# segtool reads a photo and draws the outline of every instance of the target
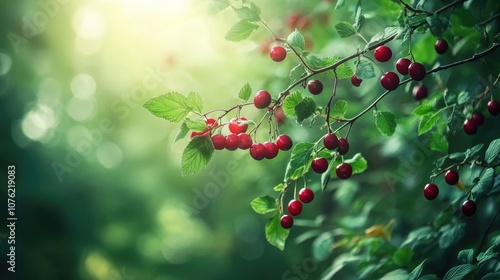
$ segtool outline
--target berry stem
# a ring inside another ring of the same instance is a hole
[[[338,76],[335,70],[333,70],[334,72],[334,83],[333,90],[328,102],[325,110],[326,116],[326,123],[328,128],[328,132],[331,133],[330,120],[331,105],[334,98],[336,94],[338,82]]]
[[[481,22],[476,25],[478,26],[483,26],[494,20],[498,18],[500,18],[500,13],[494,15],[488,19]]]
[[[404,2],[402,1],[404,0],[399,0],[399,1],[405,8],[406,9],[413,12],[417,14],[421,13],[425,13],[426,15],[431,16],[432,14],[433,13],[424,10],[420,10],[412,7],[406,3]]]
[[[500,208],[498,208],[498,209],[494,216],[490,222],[488,226],[484,232],[480,243],[477,249],[474,254],[473,261],[474,259],[477,264],[477,257],[482,250],[483,247],[485,243],[489,232],[492,228],[494,224],[500,213]]]

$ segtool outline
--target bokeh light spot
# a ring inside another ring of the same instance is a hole
[[[110,169],[118,167],[122,163],[123,159],[123,154],[121,148],[116,144],[112,142],[105,142],[99,146],[96,151],[97,160],[98,160],[100,164],[106,168]]]
[[[74,97],[69,100],[69,101],[66,108],[67,114],[73,119],[77,121],[81,121],[89,119],[92,115],[94,111],[94,104],[92,101],[88,100],[81,99]]]
[[[85,74],[78,74],[72,79],[71,84],[71,89],[74,95],[79,98],[82,99],[86,99],[90,98],[94,95],[96,88],[96,83],[94,79],[91,75]]]

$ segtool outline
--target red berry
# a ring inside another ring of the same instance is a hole
[[[281,125],[285,123],[286,116],[285,115],[282,107],[280,106],[276,108],[274,112],[275,117],[278,124],[279,125]]]
[[[314,95],[316,95],[320,94],[323,90],[323,85],[321,81],[317,80],[310,80],[307,85],[308,87],[309,92]]]
[[[236,150],[239,146],[239,138],[237,134],[231,133],[225,136],[225,148],[228,150]]]
[[[430,183],[432,184],[427,184],[424,188],[424,197],[428,200],[433,200],[437,197],[439,193],[439,189],[437,186],[437,185]]]
[[[427,97],[428,96],[428,92],[427,88],[423,85],[418,85],[414,87],[412,93],[414,97],[417,101]]]
[[[280,150],[285,151],[289,150],[293,146],[293,142],[291,138],[288,135],[284,134],[280,134],[276,140],[276,145]]]
[[[405,58],[400,58],[396,63],[396,68],[399,73],[403,75],[407,75],[408,73],[408,68],[411,63],[411,62],[409,59]]]
[[[286,57],[287,53],[285,48],[281,46],[278,45],[271,48],[270,55],[271,59],[277,62],[279,62],[283,61]]]
[[[329,150],[334,150],[338,147],[338,143],[339,141],[336,135],[335,134],[331,134],[329,133],[324,137],[323,142],[324,146]]]
[[[252,146],[253,142],[249,134],[245,133],[240,133],[238,134],[239,142],[239,149],[243,149],[244,150],[248,149]]]
[[[397,74],[393,72],[387,72],[381,77],[380,82],[383,88],[390,91],[396,90],[398,88],[400,80]]]
[[[269,159],[273,159],[274,158],[278,155],[279,149],[276,144],[275,144],[271,142],[267,141],[264,143],[265,151],[265,158]]]
[[[352,75],[351,78],[351,83],[354,85],[352,86],[359,87],[363,80],[358,78],[356,75]]]
[[[265,156],[266,150],[264,144],[260,143],[254,143],[250,148],[250,156],[256,160],[262,160]]]
[[[230,132],[237,134],[246,132],[248,125],[247,119],[244,117],[240,117],[239,119],[237,118],[233,118],[229,121],[229,125],[228,125]]]
[[[302,188],[299,192],[299,199],[304,203],[310,203],[314,198],[314,192],[309,188]]]
[[[312,161],[311,166],[314,172],[315,171],[317,173],[324,173],[328,168],[328,162],[325,158],[321,157],[317,157]]]
[[[484,116],[483,114],[479,112],[475,112],[474,114],[473,112],[472,118],[477,125],[480,126],[484,123]]]
[[[495,116],[499,114],[500,114],[500,102],[496,100],[492,100],[490,101],[489,101],[487,106],[488,110],[488,111],[491,115]]]
[[[445,181],[450,185],[454,185],[458,183],[459,179],[459,175],[457,171],[453,170],[448,170],[445,174]]]
[[[271,102],[271,96],[268,91],[262,90],[260,90],[255,94],[254,99],[254,103],[255,107],[261,109],[265,108],[269,106]]]
[[[218,127],[218,125],[217,121],[213,118],[207,118],[205,121],[206,124],[208,129],[210,130],[214,128]]]
[[[225,137],[221,134],[217,134],[213,136],[212,137],[211,139],[215,149],[218,150],[223,150],[225,147]]]
[[[342,137],[338,139],[338,146],[337,150],[339,154],[339,155],[343,155],[347,154],[348,151],[350,146],[348,142],[345,138]]]
[[[352,166],[348,163],[340,163],[336,168],[336,174],[338,178],[343,179],[347,179],[351,177],[352,173]]]
[[[288,211],[292,216],[296,216],[300,214],[302,210],[302,204],[300,201],[293,199],[295,200],[291,200],[288,205]]]
[[[477,131],[477,126],[478,126],[476,122],[472,119],[467,119],[464,121],[463,128],[464,132],[469,135],[472,135],[476,133]]]
[[[280,220],[280,223],[283,228],[288,229],[292,227],[293,225],[293,217],[289,215],[283,215]]]
[[[472,200],[467,200],[463,202],[462,207],[462,212],[465,216],[470,217],[474,215],[476,213],[477,209],[476,203]]]
[[[436,41],[434,46],[437,53],[439,54],[443,54],[447,51],[448,47],[448,44],[446,40],[444,39],[440,39]]]
[[[380,62],[385,62],[391,59],[392,55],[392,52],[390,48],[386,46],[380,46],[375,49],[374,54],[375,59]]]
[[[408,72],[411,78],[416,81],[420,81],[424,79],[426,75],[426,71],[425,67],[421,64],[417,62],[414,62],[410,64],[408,68]]]
[[[190,137],[191,139],[195,137],[203,137],[208,136],[209,132],[206,130],[202,132],[197,132],[195,131],[191,132]]]

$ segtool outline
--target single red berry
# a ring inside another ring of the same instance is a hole
[[[293,225],[293,217],[289,215],[283,215],[280,220],[280,223],[283,228],[288,229],[292,227]]]
[[[363,80],[358,78],[356,75],[352,75],[351,78],[351,83],[354,85],[352,86],[359,87]]]
[[[253,142],[249,134],[245,133],[240,133],[238,134],[239,142],[239,149],[243,149],[244,150],[248,149],[252,146]]]
[[[237,118],[232,118],[229,122],[228,129],[229,127],[230,132],[237,134],[246,132],[248,125],[247,119],[244,117],[240,117],[239,119]]]
[[[323,140],[324,147],[328,149],[329,150],[334,150],[338,147],[338,143],[339,141],[336,135],[330,133],[326,135]]]
[[[249,151],[252,158],[256,160],[262,160],[265,156],[266,150],[264,144],[260,143],[254,143],[256,144],[252,144]]]
[[[427,88],[423,85],[418,85],[414,87],[412,93],[414,97],[417,101],[427,97],[428,96],[428,92]]]
[[[340,155],[344,155],[348,152],[350,147],[349,142],[344,138],[342,137],[338,139],[338,146],[337,150],[339,154]]]
[[[417,62],[414,62],[410,64],[408,68],[408,72],[411,78],[416,81],[420,81],[424,79],[426,75],[426,71],[425,67],[421,64]]]
[[[239,138],[237,134],[231,133],[225,136],[225,148],[228,150],[236,150],[239,146]]]
[[[476,203],[472,200],[467,200],[463,202],[462,207],[462,212],[465,216],[469,217],[473,216],[476,212],[477,211],[477,207]]]
[[[291,138],[288,135],[284,134],[280,134],[276,140],[276,145],[280,150],[285,151],[289,150],[293,146],[293,142]]]
[[[211,130],[212,129],[218,127],[218,125],[217,121],[213,118],[208,118],[205,120],[206,126],[207,124],[207,129]]]
[[[209,132],[206,130],[202,132],[197,132],[195,131],[191,132],[190,137],[191,139],[195,137],[203,137],[208,136]]]
[[[408,73],[408,68],[411,63],[411,62],[409,59],[405,58],[400,58],[396,63],[396,68],[399,73],[403,75],[407,75]]]
[[[380,82],[383,88],[390,91],[396,90],[398,88],[400,80],[397,74],[393,72],[387,72],[381,77]]]
[[[472,116],[472,118],[478,126],[481,126],[484,122],[484,115],[482,113],[478,112],[474,112]]]
[[[454,185],[458,183],[459,179],[459,175],[457,171],[453,170],[448,170],[445,174],[445,181],[450,185]]]
[[[273,159],[274,158],[278,155],[279,149],[276,144],[272,143],[273,142],[266,141],[265,143],[264,141],[265,151],[265,158],[269,159]]]
[[[352,173],[352,166],[348,163],[340,163],[336,168],[336,174],[338,178],[343,179],[347,179],[351,177]]]
[[[430,183],[431,184],[426,184],[426,186],[424,188],[424,197],[428,200],[433,200],[437,197],[439,193],[439,189],[437,186],[437,185]]]
[[[317,80],[310,80],[307,85],[308,89],[311,94],[316,95],[320,94],[323,90],[323,85],[321,81]]]
[[[285,48],[281,46],[277,45],[278,46],[273,46],[270,52],[270,55],[271,59],[277,62],[279,62],[283,61],[286,57],[287,53]]]
[[[487,107],[488,111],[491,115],[495,116],[499,114],[500,114],[500,102],[496,100],[491,100],[490,102],[489,100]]]
[[[276,108],[274,112],[275,117],[278,124],[279,125],[281,125],[285,123],[286,117],[284,113],[283,108],[280,106]]]
[[[312,161],[311,166],[314,172],[315,171],[317,173],[324,173],[328,168],[328,162],[325,158],[321,157],[317,157]]]
[[[302,210],[302,203],[298,200],[294,200],[296,199],[292,200],[291,200],[288,205],[288,211],[292,216],[296,216],[300,214]]]
[[[436,41],[434,46],[437,53],[439,54],[443,54],[447,51],[448,47],[448,42],[444,39],[440,39]]]
[[[224,135],[220,134],[215,134],[211,139],[215,149],[218,150],[223,150],[225,147],[225,139]]]
[[[314,192],[309,188],[302,188],[299,192],[299,199],[304,203],[310,203],[314,198]]]
[[[271,101],[271,96],[268,91],[262,90],[260,90],[255,94],[254,99],[254,103],[255,107],[261,109],[266,108],[270,105]]]
[[[385,62],[391,59],[392,55],[392,51],[389,47],[385,46],[380,46],[375,49],[374,54],[375,59],[380,62]]]
[[[472,119],[466,119],[463,124],[463,129],[466,134],[471,135],[475,134],[477,132],[477,128],[478,126],[476,122]]]

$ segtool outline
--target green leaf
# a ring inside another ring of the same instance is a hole
[[[345,115],[347,111],[348,104],[346,100],[340,99],[334,104],[334,105],[332,109],[331,110],[330,115],[336,118],[344,118]]]
[[[478,144],[473,147],[466,150],[465,155],[466,155],[465,159],[472,159],[476,158],[479,154],[481,150],[484,146],[484,144]]]
[[[206,123],[202,120],[194,120],[186,119],[185,123],[187,127],[191,130],[198,132],[200,132],[204,131],[207,127]]]
[[[450,208],[446,209],[448,210],[445,210],[438,215],[435,219],[433,223],[433,227],[436,229],[438,229],[443,225],[449,223],[452,218],[454,215],[454,209]]]
[[[260,21],[260,19],[261,19],[258,11],[254,9],[247,7],[245,7],[237,8],[233,6],[233,9],[235,13],[241,20],[245,20],[251,22]]]
[[[256,213],[261,214],[265,214],[278,211],[278,206],[275,199],[273,197],[267,196],[260,196],[252,201],[251,204],[252,208]]]
[[[355,18],[355,22],[353,26],[358,32],[359,32],[364,24],[365,20],[365,18],[362,12],[361,0],[360,2],[359,0],[356,9]]]
[[[409,248],[405,247],[402,247],[397,249],[394,253],[392,257],[392,261],[397,265],[403,267],[407,266],[411,264],[411,259],[413,255],[413,251]]]
[[[225,36],[225,39],[229,41],[240,41],[246,39],[250,36],[253,31],[259,28],[259,25],[248,22],[250,21],[245,20],[241,20],[238,22],[229,29]]]
[[[430,146],[431,150],[438,151],[447,154],[449,146],[448,141],[443,133],[437,132],[432,132],[431,135],[431,141]]]
[[[353,26],[349,23],[344,21],[340,21],[335,24],[334,27],[336,31],[342,39],[343,38],[349,37],[357,33]]]
[[[332,58],[331,57],[323,58],[323,59],[316,55],[308,53],[305,53],[304,56],[306,62],[311,68],[316,69],[322,68],[328,65]]]
[[[418,127],[418,134],[419,136],[427,132],[433,128],[439,120],[440,116],[440,111],[438,111],[437,113],[424,115],[421,120]]]
[[[187,97],[187,104],[191,109],[193,111],[197,112],[201,112],[203,108],[203,102],[201,97],[202,96],[197,93],[193,92],[190,92]]]
[[[476,266],[469,264],[464,264],[462,265],[456,266],[452,268],[447,272],[443,278],[443,280],[457,280],[464,279],[468,276],[476,272],[477,268]]]
[[[488,251],[482,252],[477,256],[477,260],[479,261],[478,265],[480,265],[485,262],[491,259],[497,258],[499,254],[495,252],[495,247],[496,249],[497,245],[493,245],[486,250]]]
[[[238,97],[244,101],[246,102],[250,98],[252,91],[252,89],[249,83],[246,83],[240,90],[238,94]]]
[[[340,161],[334,160],[336,161],[332,160],[329,163],[327,170],[321,175],[321,182],[322,190],[323,192],[326,188],[331,178],[333,168],[337,166],[339,162]]]
[[[423,116],[432,113],[436,112],[435,108],[434,110],[434,105],[433,105],[429,103],[422,103],[422,104],[415,108],[412,112],[413,115],[418,116]]]
[[[352,68],[344,64],[342,64],[338,66],[335,71],[337,75],[338,79],[344,79],[351,78],[352,75],[354,75]],[[328,71],[327,74],[330,73],[331,77],[333,77],[333,71]]]
[[[175,92],[171,92],[154,98],[147,101],[147,102],[142,106],[148,110],[154,115],[158,117],[163,118],[171,122],[177,123],[184,119],[188,114],[191,110],[193,108],[189,105],[186,97],[180,94]]]
[[[285,174],[285,182],[289,180],[287,179],[298,169],[302,167],[308,163],[310,158],[313,151],[314,144],[307,142],[303,142],[296,144],[293,148],[291,153],[291,157],[286,169]]]
[[[380,280],[407,280],[409,275],[408,272],[402,269],[399,269],[389,272],[383,276]]]
[[[345,0],[338,0],[336,5],[335,8],[336,9],[338,9],[344,6],[345,4]]]
[[[313,97],[305,97],[299,104],[295,106],[295,111],[297,116],[297,120],[300,124],[301,123],[306,119],[313,115],[316,109],[316,103]]]
[[[383,41],[388,38],[395,36],[397,36],[402,30],[402,28],[396,27],[387,27],[382,31],[373,36],[365,47],[365,50],[372,46],[377,44]]]
[[[482,280],[496,280],[500,279],[500,272],[492,272],[494,273],[489,273],[484,276],[484,277],[480,279]]]
[[[272,189],[275,191],[280,192],[284,189],[285,185],[286,184],[281,183],[279,184],[275,187]]]
[[[360,57],[356,64],[356,69],[355,73],[356,77],[360,78],[361,79],[369,79],[375,77],[375,71],[373,66],[372,61],[364,57]]]
[[[457,101],[458,105],[462,105],[467,103],[470,102],[471,96],[469,92],[465,91],[461,91],[458,96]]]
[[[280,221],[281,218],[278,212],[273,217],[269,219],[266,225],[265,230],[266,238],[269,243],[274,246],[281,250],[283,250],[285,246],[285,242],[289,234],[289,230],[285,229],[281,226]]]
[[[379,112],[375,112],[375,123],[377,128],[383,135],[388,136],[392,136],[394,133],[397,125],[396,123],[394,114],[388,111],[377,111]]]
[[[497,140],[493,140],[488,147],[485,153],[485,160],[488,164],[495,165],[499,163],[500,163],[500,139],[495,139]]]
[[[199,171],[205,167],[208,163],[212,157],[214,152],[214,148],[211,139],[208,137],[194,137],[187,146],[184,150],[182,155],[181,162],[181,172],[183,176],[193,174]]]
[[[317,237],[313,242],[312,245],[312,252],[313,256],[316,260],[321,261],[325,260],[330,254],[334,240],[333,235],[329,232],[325,232]]]
[[[351,165],[353,171],[352,172],[353,176],[355,174],[359,174],[363,172],[367,169],[367,162],[365,158],[360,154],[362,153],[356,153],[353,158],[343,161]]]
[[[409,274],[408,279],[409,280],[417,280],[420,276],[422,272],[424,266],[427,260],[424,260]]]
[[[437,233],[429,226],[425,226],[416,229],[410,232],[407,237],[405,241],[401,244],[401,246],[405,246],[410,245],[417,242],[423,242],[427,241],[432,240],[436,237]]]
[[[284,102],[282,107],[285,114],[289,116],[295,116],[296,114],[295,107],[302,102],[303,98],[301,93],[300,91],[296,91],[285,98]]]
[[[445,17],[441,17],[436,13],[435,13],[431,16],[427,17],[426,21],[427,19],[428,26],[431,32],[435,37],[440,38],[441,38],[444,31],[449,28],[449,21]]]
[[[209,9],[208,9],[210,14],[215,14],[229,7],[231,4],[229,0],[212,0],[209,5]]]
[[[446,225],[441,228],[443,232],[439,239],[439,246],[442,250],[443,249],[447,248],[456,243],[463,237],[464,233],[464,229],[465,227],[463,223],[458,224],[453,226],[451,225]]]
[[[305,41],[303,36],[296,28],[288,37],[286,42],[300,54],[304,49]]]
[[[174,143],[181,139],[182,139],[186,136],[189,131],[189,129],[186,124],[187,123],[183,122],[175,138]]]
[[[440,280],[442,279],[438,277],[434,274],[428,274],[430,275],[425,275],[419,278],[418,280]]]
[[[493,168],[487,168],[487,169],[483,171],[479,181],[475,187],[471,190],[475,197],[485,194],[489,193],[491,191],[493,187],[494,177],[495,173]]]
[[[456,259],[462,263],[467,263],[471,264],[474,260],[474,249],[464,249],[459,252]]]

